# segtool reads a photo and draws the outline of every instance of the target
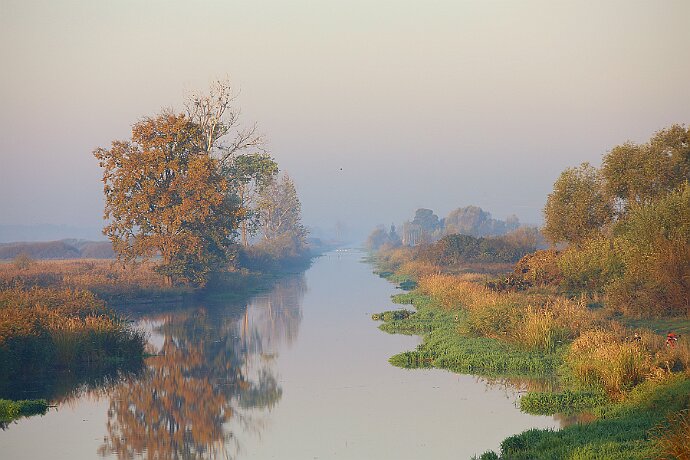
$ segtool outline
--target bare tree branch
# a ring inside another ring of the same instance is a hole
[[[196,92],[190,95],[185,103],[187,114],[191,120],[199,125],[204,135],[205,145],[201,146],[209,154],[216,153],[222,167],[226,164],[229,158],[238,153],[251,148],[263,153],[267,152],[264,136],[259,133],[256,124],[248,128],[241,128],[239,124],[241,110],[233,104],[239,94],[232,89],[229,79],[225,78],[212,83],[208,94],[203,94]],[[226,145],[223,141],[225,136],[232,137]]]

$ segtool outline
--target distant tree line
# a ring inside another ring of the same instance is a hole
[[[106,226],[104,232],[109,238],[120,261],[128,265],[141,259],[160,258],[159,269],[171,283],[184,282],[204,284],[212,272],[224,269],[236,263],[238,253],[248,249],[252,238],[260,236],[260,247],[273,257],[296,256],[306,251],[306,232],[301,222],[300,205],[293,182],[287,175],[279,176],[278,163],[263,149],[263,140],[254,126],[243,130],[239,125],[239,110],[233,106],[235,97],[228,82],[220,81],[213,85],[208,94],[194,94],[186,102],[186,112],[178,113],[168,110],[134,123],[130,140],[113,142],[110,148],[96,148],[94,154],[103,170]]]
[[[65,240],[42,242],[32,242],[0,243],[0,259],[14,259],[20,256],[25,258],[38,259],[72,259],[77,258],[100,259],[105,259],[114,257],[112,246],[109,242],[76,240],[72,239],[65,239]]]
[[[534,252],[537,248],[537,229],[525,229],[522,233],[529,231],[533,233],[532,238],[525,233],[524,238],[516,236],[478,237],[462,234],[453,234],[445,236],[433,244],[420,246],[417,252],[416,259],[431,263],[435,265],[447,267],[457,267],[469,263],[515,263],[527,254]]]
[[[477,237],[500,236],[518,228],[520,224],[518,218],[513,215],[504,221],[493,218],[490,213],[476,206],[468,206],[455,209],[445,218],[440,219],[432,210],[423,208],[417,209],[413,219],[403,223],[401,240],[404,245],[413,246],[417,244],[436,241],[445,235],[459,234]]]
[[[393,224],[388,232],[383,226],[376,227],[370,235],[366,243],[367,248],[371,250],[377,250],[382,247],[413,246],[435,242],[446,236],[455,234],[471,236],[476,238],[501,236],[517,230],[521,225],[518,218],[513,215],[508,217],[505,221],[493,218],[490,213],[477,206],[468,206],[455,209],[444,218],[439,218],[431,209],[421,208],[416,210],[413,219],[404,222],[398,231]]]

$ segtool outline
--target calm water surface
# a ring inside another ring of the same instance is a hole
[[[517,392],[510,386],[489,383],[480,378],[435,370],[402,370],[387,364],[392,354],[416,347],[420,339],[380,332],[370,317],[372,313],[394,308],[389,299],[395,287],[371,273],[371,266],[361,263],[362,252],[332,252],[318,259],[305,274],[281,280],[271,291],[253,298],[248,305],[204,304],[142,316],[138,324],[150,332],[151,348],[157,355],[147,360],[143,372],[54,393],[56,405],[47,415],[23,419],[0,432],[0,457],[4,459],[179,458],[294,459],[463,459],[498,447],[504,438],[529,428],[559,428],[558,420],[521,414],[516,407]]]

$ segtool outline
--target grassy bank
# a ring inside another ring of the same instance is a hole
[[[67,395],[79,388],[91,387],[115,379],[124,372],[130,372],[142,367],[146,340],[143,333],[133,328],[131,324],[88,291],[80,290],[34,287],[30,289],[15,287],[0,291],[0,396],[17,401],[2,403],[2,421],[9,422],[17,415],[28,416],[36,405],[21,402],[28,398],[48,398],[55,400]]]
[[[0,399],[0,428],[5,426],[9,423],[14,421],[22,417],[26,417],[36,415],[42,415],[46,413],[48,408],[48,404],[46,400],[42,399],[38,400],[23,400],[15,401],[3,399]]]
[[[145,341],[143,334],[133,329],[126,321],[88,291],[34,287],[29,289],[14,288],[0,291],[0,366],[4,374],[11,374],[35,367],[48,367],[56,369],[68,369],[86,366],[95,367],[142,358]]]
[[[107,305],[118,310],[143,307],[147,309],[168,304],[178,304],[188,299],[242,300],[269,287],[279,278],[287,274],[304,271],[310,264],[311,258],[303,257],[295,260],[274,261],[272,266],[260,266],[261,270],[235,269],[212,274],[204,287],[196,288],[190,285],[168,285],[164,276],[157,271],[155,262],[149,261],[125,267],[112,260],[86,259],[54,260],[31,260],[20,263],[10,262],[0,263],[0,291],[18,286],[25,287],[38,287],[89,291],[105,301]]]
[[[559,350],[548,352],[537,350],[526,350],[494,338],[475,336],[462,331],[468,327],[468,315],[464,310],[445,310],[432,297],[415,292],[394,297],[394,301],[413,304],[417,311],[387,312],[376,315],[385,322],[379,328],[390,333],[397,333],[423,335],[425,339],[416,350],[400,353],[390,359],[391,364],[404,368],[435,367],[446,369],[456,372],[492,376],[501,374],[508,375],[540,376],[553,373],[559,361]]]
[[[113,260],[87,259],[72,259],[68,260],[30,260],[23,263],[10,262],[0,264],[0,288],[6,289],[18,286],[86,290],[107,301],[109,305],[116,306],[125,303],[143,303],[154,300],[159,302],[179,300],[193,292],[192,288],[185,286],[168,286],[164,276],[155,270],[156,265],[152,262],[143,262],[133,266],[124,267]]]
[[[432,267],[389,254],[377,268],[378,273],[398,283],[403,279],[416,282],[417,290],[394,297],[395,302],[414,305],[414,311],[385,312],[374,316],[384,321],[380,328],[389,333],[419,334],[425,338],[416,350],[392,356],[391,364],[408,368],[434,366],[458,372],[492,376],[505,375],[553,376],[558,381],[545,391],[527,393],[520,401],[522,411],[537,414],[575,414],[587,412],[591,423],[574,425],[559,431],[534,430],[509,438],[503,443],[501,453],[486,453],[481,458],[647,458],[672,454],[681,440],[690,437],[687,411],[690,407],[689,390],[690,347],[687,341],[680,341],[673,347],[665,345],[665,336],[643,326],[654,324],[664,329],[672,324],[658,319],[651,322],[612,316],[588,297],[567,298],[548,286],[530,286],[517,289],[496,289],[497,285],[511,286],[511,280],[495,282],[485,274],[477,275],[442,273],[442,267]]]
[[[500,457],[494,454],[485,454],[479,458],[500,458],[520,460],[537,459],[615,459],[624,460],[658,458],[686,458],[690,439],[690,432],[687,418],[680,419],[675,414],[686,414],[690,403],[690,380],[684,375],[675,375],[659,381],[648,381],[634,389],[620,403],[601,405],[592,412],[596,419],[589,423],[575,424],[557,431],[533,429],[508,438],[501,445]]]

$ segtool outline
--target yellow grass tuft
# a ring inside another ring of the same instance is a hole
[[[581,336],[573,342],[568,355],[567,360],[577,377],[583,382],[601,385],[611,396],[617,396],[655,374],[652,354],[643,342],[626,339],[625,330],[615,327],[610,330],[595,329],[583,332]]]

